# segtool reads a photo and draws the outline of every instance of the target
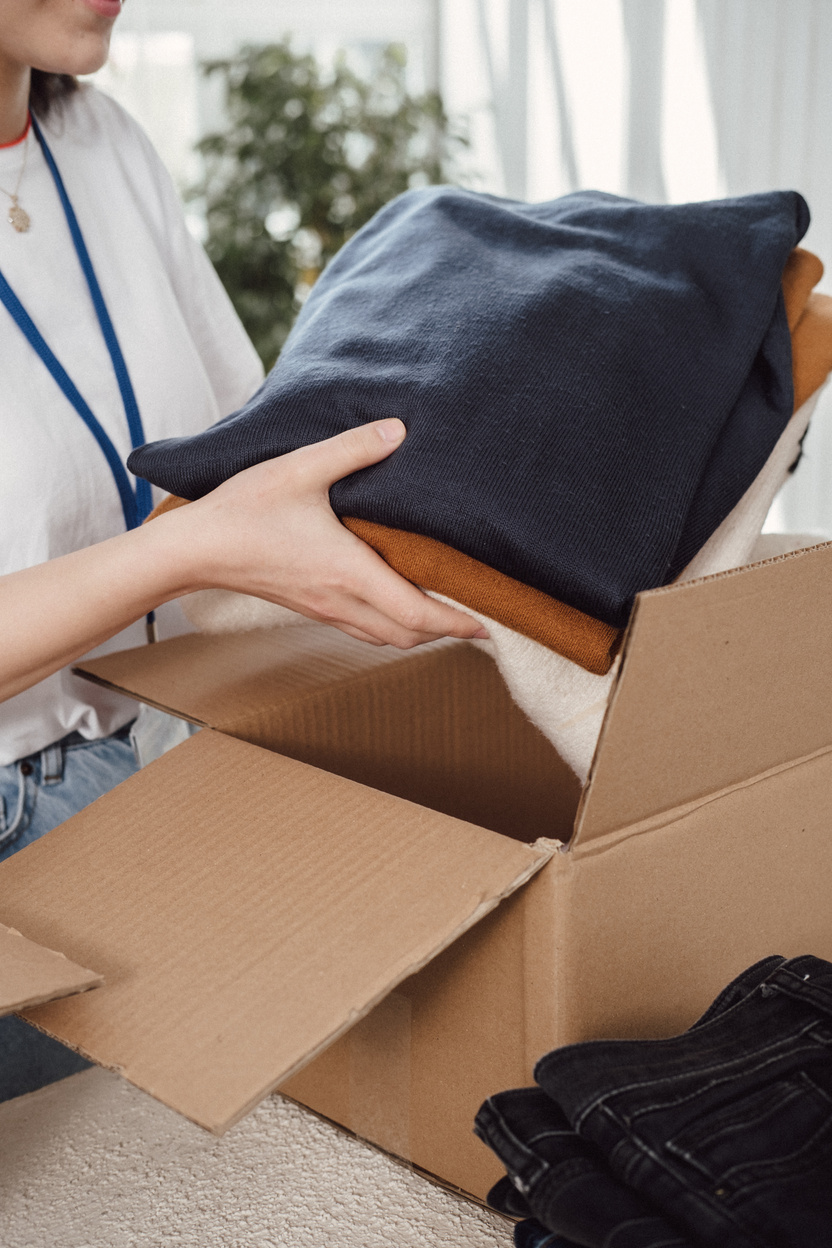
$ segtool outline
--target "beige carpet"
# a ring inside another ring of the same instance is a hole
[[[110,1073],[96,1068],[0,1106],[0,1247],[5,1248],[194,1248],[378,1248],[395,1245],[417,1248],[510,1248],[511,1224],[472,1203],[443,1190],[386,1156],[277,1096],[268,1098],[254,1113],[219,1140],[207,1134]]]

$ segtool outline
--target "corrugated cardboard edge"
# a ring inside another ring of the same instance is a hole
[[[726,580],[747,572],[751,568],[763,567],[794,561],[815,553],[821,548],[832,548],[831,540],[804,547],[749,564],[645,591],[637,595],[620,647],[620,657],[586,782],[583,788],[576,813],[571,837],[563,850],[574,853],[580,847],[585,852],[587,847],[581,844],[581,831],[598,763],[610,725],[632,644],[639,611],[645,600],[687,591],[693,586]],[[752,784],[775,772],[797,765],[826,750],[820,750],[808,756],[789,761],[738,782],[734,785],[680,807],[669,807],[637,823],[601,837],[593,842],[599,850],[622,839],[671,823],[698,806],[717,799],[734,788]]]
[[[586,782],[583,787],[576,812],[572,834],[565,848],[567,852],[572,851],[579,843],[582,824],[594,781],[598,763],[611,720],[613,707],[618,695],[628,655],[631,649],[635,623],[643,594],[638,594],[620,645],[618,664],[608,698],[600,732],[595,747]]]
[[[435,652],[464,644],[453,638],[441,638],[419,648],[418,652],[401,652],[391,647],[371,648],[327,626],[310,621],[305,625],[288,629],[272,628],[234,634],[186,634],[169,639],[158,647],[159,654],[179,642],[195,644],[238,640],[243,644],[265,639],[275,644],[275,660],[289,658],[290,664],[300,661],[313,670],[325,658],[341,665],[340,670],[330,674],[325,684],[344,690],[364,682],[369,672],[406,662],[410,665],[430,662]],[[127,696],[201,727],[210,727],[234,736],[244,737],[245,727],[264,710],[264,704],[247,702],[243,707],[224,707],[206,719],[172,705],[170,699],[160,700],[146,692],[147,679],[138,682],[142,687],[136,688],[134,679],[112,679],[97,669],[108,671],[121,656],[138,657],[144,662],[149,659],[153,669],[156,652],[148,656],[146,647],[136,647],[120,653],[113,653],[79,663],[72,668],[73,674],[111,691]],[[321,680],[313,680],[291,686],[291,700],[299,705],[320,696]],[[323,638],[327,644],[324,651],[317,647]],[[304,652],[304,643],[311,648]]]
[[[210,728],[212,725],[194,716],[188,715],[165,704],[144,695],[127,694],[123,686],[103,678],[93,673],[81,666],[74,666],[70,669],[73,675],[122,696],[128,696],[155,709],[190,723],[199,728]]]
[[[80,1045],[72,1044],[61,1038],[61,1042],[86,1059],[113,1071],[200,1127],[219,1137],[250,1113],[263,1099],[289,1080],[351,1029],[358,1022],[367,1015],[403,981],[418,972],[506,899],[523,886],[547,864],[562,846],[562,842],[539,838],[527,847],[533,858],[499,893],[485,897],[448,934],[442,941],[396,970],[360,1009],[353,1010],[345,1021],[298,1061],[284,1071],[267,1087],[262,1089],[234,1114],[220,1123],[207,1123],[189,1115],[150,1088],[134,1082],[124,1067],[105,1063]],[[48,1028],[41,1026],[35,1018],[26,1019],[46,1035],[52,1035]]]
[[[669,585],[660,586],[638,595],[637,598],[648,595],[655,597],[677,592],[699,584],[704,584],[729,578],[748,571],[748,569],[797,560],[817,552],[821,547],[832,548],[832,540],[820,539],[816,544],[802,547],[734,568],[727,569],[689,580],[676,582]]]
[[[441,943],[398,970],[394,977],[387,981],[360,1010],[353,1011],[347,1020],[300,1060],[279,1076],[269,1088],[255,1097],[241,1110],[223,1124],[207,1128],[219,1136],[251,1112],[261,1100],[295,1075],[365,1017],[403,981],[418,972],[494,909],[503,901],[524,885],[547,864],[560,847],[562,843],[539,837],[528,849],[537,856],[497,894],[483,899],[448,935]]]
[[[104,982],[103,977],[70,961],[64,954],[41,946],[25,937],[17,929],[0,924],[0,1016],[12,1013],[100,986]],[[8,974],[9,962],[14,968],[15,988],[4,990],[4,969]]]
[[[572,851],[576,855],[584,858],[604,852],[625,840],[660,830],[680,821],[701,808],[720,801],[731,794],[757,785],[769,779],[832,753],[832,746],[827,746],[797,759],[789,760],[694,800],[666,809],[637,822],[625,826],[592,839],[585,844],[576,844]]]

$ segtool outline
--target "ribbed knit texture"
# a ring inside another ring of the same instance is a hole
[[[591,191],[531,205],[446,187],[408,192],[388,205],[340,251],[317,282],[271,375],[247,406],[200,435],[150,444],[130,455],[130,470],[179,496],[195,499],[245,467],[373,419],[398,415],[408,425],[408,438],[389,460],[336,483],[330,494],[336,513],[427,535],[617,628],[626,622],[635,592],[672,581],[735,505],[761,469],[792,413],[791,345],[780,283],[787,257],[808,226],[808,208],[795,191],[688,205],[650,206]]]
[[[431,538],[404,532],[368,521],[345,517],[343,524],[371,547],[398,573],[424,589],[433,591],[472,610],[478,610],[512,630],[545,646],[596,675],[604,675],[610,670],[622,635],[620,631],[518,581]]]

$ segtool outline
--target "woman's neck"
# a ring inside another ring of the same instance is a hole
[[[22,66],[6,59],[0,53],[0,145],[12,143],[22,135],[26,127],[28,115],[28,102],[31,72],[28,66]]]

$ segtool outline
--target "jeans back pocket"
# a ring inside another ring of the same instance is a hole
[[[666,1150],[673,1157],[696,1170],[718,1188],[733,1192],[745,1187],[797,1173],[811,1167],[814,1153],[819,1157],[832,1150],[832,1099],[803,1071],[740,1096],[731,1102],[704,1114],[667,1141]]]

